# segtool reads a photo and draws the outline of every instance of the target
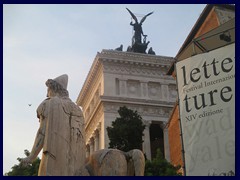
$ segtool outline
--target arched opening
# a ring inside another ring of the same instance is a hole
[[[163,131],[161,127],[160,128],[160,124],[154,124],[154,123],[150,125],[150,133],[151,149],[151,157],[154,158],[156,157],[156,152],[158,148],[160,149],[163,155],[164,158],[164,142]]]

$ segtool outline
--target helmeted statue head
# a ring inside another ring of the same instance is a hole
[[[47,97],[59,96],[62,97],[66,96],[68,97],[69,95],[67,90],[68,80],[68,75],[66,74],[62,74],[64,75],[59,76],[54,79],[48,79],[45,84],[48,88],[48,92]]]
[[[54,79],[53,80],[60,84],[63,88],[67,90],[68,80],[68,75],[66,74],[62,74],[64,75],[59,76]]]

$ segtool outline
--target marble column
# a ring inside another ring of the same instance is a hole
[[[98,136],[98,150],[101,149],[102,145],[101,144],[101,122],[99,122],[97,126]]]
[[[90,147],[88,143],[86,146],[86,157],[89,157],[90,153]]]
[[[90,148],[90,156],[94,151],[94,138],[92,136],[90,139],[90,144],[89,142]]]
[[[150,129],[151,121],[147,121],[145,120],[143,121],[144,125],[146,125],[144,130],[144,134],[143,139],[144,137],[143,141],[144,139],[143,146],[143,152],[145,153],[148,160],[151,160],[151,148],[150,133]]]
[[[95,130],[94,135],[94,151],[100,150],[99,149],[99,134],[98,130]]]

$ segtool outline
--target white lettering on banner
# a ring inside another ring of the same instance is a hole
[[[197,55],[181,61],[176,64],[177,81],[178,85],[179,105],[183,142],[185,153],[185,159],[186,175],[235,175],[235,43],[206,53]]]

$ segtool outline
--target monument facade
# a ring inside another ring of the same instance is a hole
[[[142,150],[150,160],[154,152],[150,150],[159,146],[168,160],[169,151],[167,130],[163,130],[165,125],[169,118],[172,109],[177,97],[175,81],[172,76],[165,75],[167,71],[174,59],[170,57],[161,56],[130,52],[126,52],[111,50],[102,50],[102,52],[97,54],[76,102],[82,108],[85,121],[86,141],[86,150],[87,156],[100,149],[108,148],[109,144],[109,140],[106,128],[119,116],[117,110],[118,112],[119,107],[125,106],[133,110],[137,110],[142,117],[146,126],[144,133]]]

